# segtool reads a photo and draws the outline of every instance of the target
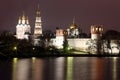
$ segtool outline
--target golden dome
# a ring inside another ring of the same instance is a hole
[[[25,14],[23,10],[22,20],[25,20],[26,16],[25,18]]]
[[[77,25],[75,23],[75,19],[73,17],[73,21],[71,25],[70,24],[70,29],[76,29],[77,27]]]
[[[71,24],[70,29],[76,29],[77,27],[78,26],[74,23],[75,24]]]

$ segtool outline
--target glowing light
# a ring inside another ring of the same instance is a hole
[[[98,28],[96,28],[96,31],[98,31]]]
[[[19,58],[13,58],[13,63],[17,63],[18,59]]]
[[[15,46],[12,48],[15,50],[17,50],[17,47]]]
[[[34,50],[35,50],[35,48],[31,48]]]
[[[36,58],[37,57],[32,57],[32,62],[35,62]]]
[[[68,47],[68,50],[72,49],[70,48],[72,47]]]

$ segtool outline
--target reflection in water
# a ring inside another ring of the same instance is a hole
[[[17,64],[16,66],[18,58],[13,58],[13,68],[12,77],[13,79],[11,80],[16,80],[16,76],[15,78],[16,72],[16,68]]]
[[[120,70],[119,68],[120,64],[119,62],[120,58],[113,57],[111,58],[106,57],[102,58],[92,57],[59,57],[37,58],[34,57],[32,58],[23,59],[13,58],[12,65],[12,80],[120,80],[119,74],[120,76]]]
[[[91,75],[90,77],[91,73],[88,73],[92,70],[90,69],[91,67],[90,61],[91,62],[89,58],[87,57],[82,57],[78,58],[80,57],[75,57],[73,60],[73,80],[90,80]]]
[[[43,59],[36,59],[34,56],[32,59],[32,80],[43,80],[43,76],[44,64]]]
[[[95,59],[96,58],[92,59],[93,64],[91,65],[92,69],[92,73],[91,71],[92,75],[92,80],[104,80],[104,72],[105,74],[104,70],[105,72],[104,67],[104,65],[105,61],[104,63],[105,60],[101,58],[97,58]]]
[[[30,70],[30,59],[23,59],[17,60],[17,58],[14,58],[13,61],[13,80],[30,80],[30,74],[29,76]]]
[[[56,58],[54,64],[54,72],[55,76],[54,74],[54,80],[64,80],[64,78],[65,72],[64,74],[65,66],[65,58],[63,57],[58,57],[60,58]]]
[[[72,71],[73,67],[73,57],[68,57],[67,60],[67,70],[66,75],[67,73],[66,78],[66,80],[72,80],[72,73],[73,69]]]
[[[117,80],[117,57],[114,57],[113,60],[113,80]]]

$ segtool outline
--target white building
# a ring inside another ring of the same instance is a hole
[[[36,17],[34,31],[34,44],[35,46],[39,46],[40,44],[40,39],[38,37],[42,35],[42,22],[40,14],[39,6],[38,4],[38,8],[36,12]]]
[[[89,52],[90,50],[88,49],[91,49],[91,51],[93,54],[97,53],[97,40],[99,40],[103,32],[103,26],[100,26],[92,25],[90,30],[91,32],[91,38],[79,38],[76,36],[80,34],[75,34],[72,32],[76,31],[77,27],[74,22],[74,25],[70,26],[71,27],[67,29],[67,37],[68,44],[70,48],[82,51]],[[65,33],[64,30],[60,29],[56,30],[56,38],[53,40],[52,38],[54,46],[56,46],[58,48],[63,48],[63,44],[64,38],[65,35],[63,34]],[[71,30],[72,28],[72,31],[68,31],[69,30]],[[79,32],[80,31],[76,32],[79,33]],[[70,37],[71,36],[73,37]]]
[[[19,17],[18,23],[16,27],[16,37],[19,39],[28,39],[31,32],[31,28],[29,24],[29,21],[27,16],[25,16],[24,12],[23,15]]]
[[[75,19],[73,19],[73,21],[69,28],[67,30],[67,36],[70,38],[77,38],[78,37],[80,32],[77,25],[75,23]]]
[[[34,30],[34,37],[36,38],[41,35],[42,35],[42,23],[40,14],[39,5],[38,6],[38,10],[36,12],[36,17]]]
[[[57,29],[56,32],[56,38],[52,38],[50,42],[50,45],[52,45],[58,48],[63,48],[63,44],[64,44],[65,37],[67,38],[68,44],[70,48],[78,50],[87,52],[91,52],[91,53],[95,54],[97,53],[98,45],[99,45],[98,42],[102,36],[103,30],[103,26],[101,25],[92,25],[90,30],[91,32],[91,38],[79,38],[79,34],[81,33],[78,27],[75,23],[74,18],[73,21],[69,28],[65,30],[61,29]],[[31,34],[31,27],[30,27],[28,18],[23,12],[23,15],[19,17],[17,26],[16,27],[16,34],[15,36],[19,39],[29,39],[29,36],[33,36],[34,46],[40,46],[40,39],[37,37],[42,36],[42,22],[40,14],[39,5],[38,8],[36,12],[36,18],[35,22],[34,31],[33,35],[29,35]],[[114,54],[120,53],[120,47],[118,47],[118,44],[116,40],[111,40],[110,43],[110,48],[107,47],[106,42],[102,44],[102,50],[104,50],[104,52],[109,53],[116,53]]]

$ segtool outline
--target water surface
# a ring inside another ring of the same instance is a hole
[[[54,57],[38,58],[32,57],[34,58],[26,58],[22,59],[14,58],[11,60],[1,60],[0,63],[0,79],[3,80],[120,80],[120,58],[116,57],[105,57],[101,58],[95,57]]]

